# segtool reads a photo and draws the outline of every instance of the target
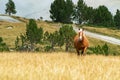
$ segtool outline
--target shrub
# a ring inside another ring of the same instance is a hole
[[[4,44],[2,37],[0,37],[0,52],[7,51],[9,51],[9,49],[7,45],[6,44],[5,42]]]
[[[47,53],[49,51],[53,48],[51,46],[45,46],[45,48],[44,48]]]
[[[101,46],[99,45],[92,48],[88,48],[94,52],[92,53],[98,54],[102,54],[107,56],[108,54],[109,56],[109,51],[110,53],[108,45],[105,43],[105,44]]]
[[[15,45],[15,49],[18,51],[38,51],[38,48],[37,50],[36,45],[40,43],[42,41],[43,35],[43,30],[40,26],[40,28],[37,27],[37,24],[35,20],[31,19],[30,18],[29,22],[26,27],[26,33],[25,34],[21,34],[20,36],[16,38]]]

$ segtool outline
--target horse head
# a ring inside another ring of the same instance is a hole
[[[81,42],[83,39],[84,29],[81,28],[81,30],[80,28],[78,33],[79,39],[77,39]]]

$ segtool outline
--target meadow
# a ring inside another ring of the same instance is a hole
[[[74,53],[62,52],[43,53],[36,53],[18,52],[10,52],[12,53],[2,52],[4,53],[0,53],[0,80],[120,80],[120,56],[111,56],[95,55],[77,56],[78,55]]]
[[[113,56],[111,55],[107,56],[101,55],[97,55],[88,49],[87,52],[88,54],[85,56],[77,56],[75,49],[72,50],[74,51],[68,52],[64,52],[64,48],[58,52],[59,51],[51,52],[39,52],[35,53],[23,52],[14,52],[16,51],[10,52],[0,52],[0,80],[119,80],[120,78],[120,56]],[[2,21],[0,21],[0,37],[2,37],[4,41],[10,48],[14,48],[15,46],[14,42],[15,42],[16,37],[20,35],[20,34],[24,34],[26,29],[26,23],[28,23],[28,20],[20,17],[14,17],[16,16],[13,17],[23,22],[18,23],[14,23]],[[37,21],[37,23],[38,27],[42,27],[45,33],[45,31],[47,31],[52,33],[53,32],[57,30],[59,30],[59,26],[63,25],[59,23],[47,22],[41,21]],[[100,31],[104,31],[107,35],[111,35],[112,36],[116,35],[116,30],[111,29],[113,30],[103,28],[99,28],[85,27],[84,25],[85,29],[95,32]],[[96,39],[92,38],[87,36],[89,40],[90,44],[90,47],[94,47],[98,45],[102,45],[106,43],[106,42]],[[111,53],[120,54],[120,46],[107,43],[111,51]],[[12,27],[12,29],[7,29],[10,27]],[[119,31],[117,31],[118,33],[119,35]],[[103,32],[99,32],[97,33],[101,33]]]

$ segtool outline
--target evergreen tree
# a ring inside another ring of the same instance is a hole
[[[44,41],[49,43],[46,44],[50,44],[50,46],[46,46],[45,49],[46,51],[53,50],[54,50],[55,45],[56,46],[60,46],[59,47],[63,46],[64,42],[63,44],[63,40],[58,31],[52,32],[54,33],[49,33],[46,31],[44,35]],[[47,50],[47,48],[48,48],[48,49]]]
[[[86,10],[87,6],[84,2],[83,0],[79,0],[77,4],[76,11],[76,19],[79,21],[77,22],[81,24],[85,19],[85,16],[87,12]]]
[[[4,44],[2,37],[0,37],[0,52],[7,51],[9,51],[9,49],[7,45],[6,44],[5,42]]]
[[[65,45],[66,49],[64,50],[68,51],[70,47],[71,47],[73,42],[73,38],[75,35],[76,34],[75,31],[74,31],[72,26],[68,25],[64,25],[60,28],[59,32],[62,40]]]
[[[65,13],[65,20],[64,18],[65,21],[63,22],[67,23],[71,23],[71,22],[73,15],[74,9],[74,5],[72,1],[73,0],[66,0],[66,4]]]
[[[53,50],[56,45],[57,45],[58,39],[59,34],[58,31],[53,32],[55,33],[50,33],[49,37],[48,38],[49,43],[50,41],[51,47]]]
[[[106,27],[110,26],[114,26],[113,19],[113,17],[111,13],[106,6],[102,5],[104,6],[100,6],[95,10],[94,21],[93,19],[94,24],[96,24],[102,26],[108,26]]]
[[[51,4],[50,11],[50,18],[54,21],[56,22],[69,23],[71,22],[71,18],[73,13],[73,4],[72,0],[56,0]]]
[[[35,51],[36,47],[34,46],[38,43],[40,43],[43,37],[43,30],[40,26],[40,28],[38,28],[35,20],[31,19],[30,19],[28,24],[26,26],[26,34],[21,34],[19,38],[18,36],[15,41],[15,48],[16,50],[25,51]]]
[[[115,26],[119,29],[120,29],[120,10],[117,9],[116,15],[114,17]]]
[[[43,36],[43,29],[42,28],[38,28],[36,23],[35,20],[31,19],[30,18],[29,23],[27,26],[26,31],[27,40],[30,42],[31,46],[31,49],[34,49],[34,44],[36,44],[40,42]]]
[[[94,15],[95,9],[94,11],[93,7],[86,7],[86,11],[85,20],[86,21],[90,24],[93,24]]]
[[[6,4],[6,10],[5,11],[7,15],[7,12],[10,16],[12,14],[10,13],[15,14],[16,14],[15,5],[13,1],[12,0],[8,0],[10,1]]]

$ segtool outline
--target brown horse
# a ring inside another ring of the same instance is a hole
[[[74,46],[76,49],[78,55],[80,55],[79,50],[83,51],[81,53],[81,55],[85,55],[85,52],[87,48],[89,45],[88,39],[86,37],[84,33],[84,30],[83,29],[79,29],[79,30],[78,34],[74,37]]]

